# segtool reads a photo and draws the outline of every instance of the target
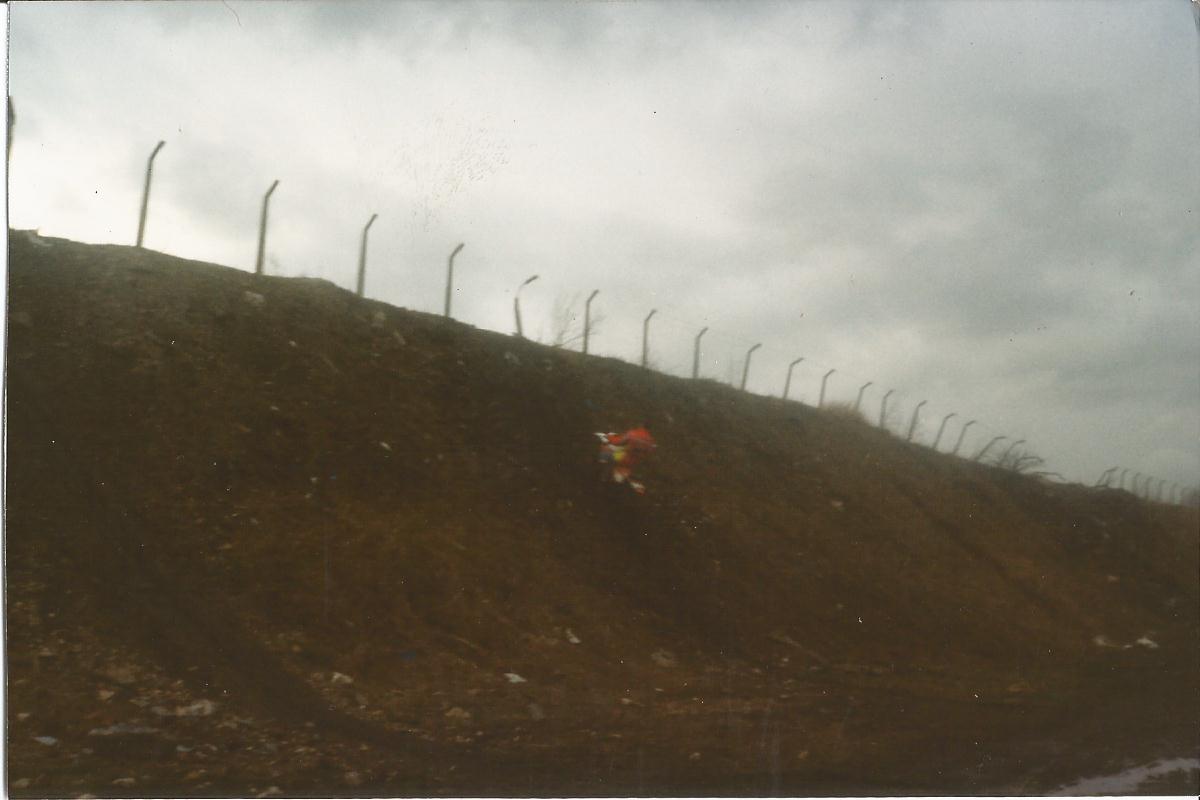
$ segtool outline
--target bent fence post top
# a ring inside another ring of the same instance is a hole
[[[855,402],[854,409],[857,413],[860,407],[863,395],[866,389],[874,384],[872,381],[868,381],[860,387]]]
[[[165,141],[160,140],[155,147],[150,155],[147,163],[143,195],[140,209],[136,243],[136,247],[142,247],[147,214],[153,164],[155,158],[159,152],[165,145]],[[10,125],[13,118],[10,117]]]
[[[920,401],[912,411],[912,422],[908,423],[908,434],[904,441],[912,441],[912,434],[917,428],[917,418],[920,414],[920,407],[930,401]]]
[[[883,396],[881,403],[881,408],[879,422],[879,427],[884,428],[885,426],[886,418],[887,402],[890,395],[894,393],[895,389],[889,389]]]
[[[514,314],[515,318],[516,334],[518,338],[524,338],[523,335],[522,321],[520,311],[519,299],[521,290],[539,278],[539,275],[536,274],[531,276],[521,283],[514,296]]]
[[[583,334],[582,351],[584,354],[588,354],[588,347],[590,332],[590,305],[599,292],[599,289],[595,289],[590,294],[585,303],[585,317]]]
[[[744,366],[740,388],[743,392],[745,390],[751,358],[755,350],[759,349],[761,347],[761,343],[757,343],[748,349],[744,362]]]
[[[364,297],[365,272],[368,232],[371,226],[378,216],[378,214],[373,213],[363,230],[361,242],[359,264],[356,289],[356,294],[360,297]]]
[[[957,416],[956,412],[952,412],[944,417],[938,431],[931,449],[936,451],[948,421],[953,417]]]
[[[791,381],[793,368],[806,359],[803,357],[799,357],[791,362],[788,368],[784,391],[783,392],[782,399],[787,400]]]
[[[451,317],[451,301],[453,282],[453,270],[454,260],[456,256],[463,248],[465,243],[460,243],[451,252],[448,259],[447,280],[444,305],[444,312],[443,316],[447,318]]]
[[[260,276],[263,272],[263,263],[265,251],[265,242],[268,214],[268,207],[270,198],[280,182],[277,178],[264,195],[260,219],[260,225],[258,245],[255,266],[255,274]]]
[[[830,376],[836,372],[836,369],[830,369],[822,378],[821,388],[818,403],[818,408],[823,407],[823,403],[825,395],[827,381]]]
[[[692,378],[697,379],[699,375],[700,353],[700,340],[708,329],[707,325],[701,329],[694,339],[694,348],[693,363]]]
[[[916,427],[920,410],[927,402],[927,400],[922,400],[914,409],[909,428],[906,437],[906,441],[911,441]]]
[[[973,419],[964,425],[960,432],[958,439],[952,451],[952,455],[957,455],[965,437],[966,432],[972,425],[976,424],[977,420]]]

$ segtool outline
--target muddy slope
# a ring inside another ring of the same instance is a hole
[[[10,240],[6,547],[10,787],[16,793],[381,793],[847,793],[879,787],[889,793],[1037,787],[1144,756],[1194,754],[1199,557],[1196,511],[1147,504],[1126,493],[1047,484],[912,447],[852,417],[651,373],[612,359],[587,358],[362,299],[322,281],[263,277],[126,247],[92,246],[14,233]],[[642,499],[596,485],[589,432],[625,426],[648,414],[661,446]]]

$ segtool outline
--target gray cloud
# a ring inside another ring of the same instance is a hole
[[[12,223],[91,240],[128,240],[146,156],[157,138],[169,139],[157,167],[149,243],[168,252],[250,266],[261,194],[274,177],[283,181],[273,203],[269,256],[282,274],[310,274],[351,286],[361,226],[375,212],[367,292],[403,306],[440,311],[446,253],[464,240],[456,315],[474,324],[509,330],[513,288],[530,273],[543,276],[522,298],[535,331],[556,300],[599,288],[608,323],[594,345],[604,352],[636,359],[643,316],[657,306],[653,350],[660,365],[687,373],[694,333],[706,324],[705,373],[735,379],[748,345],[762,340],[750,388],[779,393],[788,362],[803,354],[795,392],[812,401],[823,373],[836,366],[830,396],[852,400],[861,382],[877,381],[866,402],[876,408],[885,385],[904,418],[922,398],[930,420],[953,410],[980,418],[979,435],[1018,431],[1081,474],[1122,459],[1190,481],[1200,477],[1197,302],[1200,298],[1196,134],[1200,129],[1194,27],[1180,4],[1006,3],[244,3],[17,4],[12,11],[12,84],[20,115],[12,180]]]

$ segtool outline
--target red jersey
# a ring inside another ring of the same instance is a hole
[[[614,445],[624,450],[624,456],[621,460],[624,465],[631,466],[639,461],[657,447],[655,440],[649,431],[643,427],[638,427],[617,435],[609,436],[609,441]]]

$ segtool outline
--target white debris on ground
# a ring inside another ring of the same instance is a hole
[[[1136,794],[1139,786],[1150,779],[1180,771],[1200,771],[1200,758],[1176,758],[1165,760],[1160,760],[1136,767],[1111,775],[1086,778],[1053,791],[1050,796],[1103,796]]]
[[[1158,643],[1150,639],[1148,635],[1144,635],[1132,643],[1122,645],[1114,642],[1104,635],[1096,635],[1092,641],[1097,646],[1102,647],[1128,650],[1136,645],[1144,647],[1148,649],[1158,649]]]
[[[210,700],[202,699],[189,705],[176,707],[173,715],[182,717],[199,716],[209,716],[213,714],[217,708],[217,704]]]

